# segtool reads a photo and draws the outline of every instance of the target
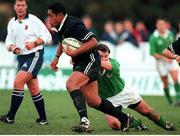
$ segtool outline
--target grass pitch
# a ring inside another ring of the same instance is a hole
[[[15,123],[12,125],[8,125],[0,122],[0,135],[31,135],[73,135],[78,134],[71,131],[70,127],[79,123],[79,118],[77,113],[73,105],[70,97],[68,93],[63,91],[59,92],[48,92],[44,91],[43,93],[45,101],[46,109],[49,125],[47,126],[38,126],[35,122],[38,116],[33,103],[31,99],[30,94],[26,91],[24,99],[22,103],[18,112],[17,113]],[[133,135],[165,135],[163,134],[170,135],[180,135],[180,107],[176,108],[167,105],[165,98],[161,96],[144,96],[143,98],[147,101],[149,105],[156,109],[164,118],[173,122],[177,130],[172,132],[169,132],[157,126],[151,121],[135,112],[129,109],[124,111],[133,115],[141,119],[146,126],[150,129],[147,131],[136,131],[132,129],[128,132],[115,131],[109,128],[106,123],[103,114],[91,108],[88,108],[89,119],[94,130],[93,135]],[[4,91],[0,90],[0,114],[4,114],[8,111],[10,103],[11,95],[11,91]],[[80,133],[82,134],[89,135],[86,133]]]

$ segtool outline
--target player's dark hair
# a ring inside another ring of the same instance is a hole
[[[54,3],[48,6],[48,10],[52,10],[53,13],[57,15],[57,14],[62,13],[65,15],[66,13],[65,8],[62,3],[58,2]]]
[[[108,46],[104,44],[98,44],[97,48],[96,46],[97,51],[107,52],[110,53],[110,50]]]
[[[14,4],[18,1],[25,1],[28,6],[29,0],[14,0]]]

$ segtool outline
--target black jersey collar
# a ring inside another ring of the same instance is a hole
[[[58,29],[59,32],[62,28],[66,19],[68,15],[66,13],[61,23],[59,28]]]

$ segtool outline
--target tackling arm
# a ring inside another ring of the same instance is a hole
[[[97,43],[96,37],[95,39],[94,37],[92,38],[86,42],[82,44],[82,46],[76,50],[72,51],[67,51],[70,49],[65,50],[66,54],[68,54],[68,55],[73,57],[84,53],[89,51],[96,47]]]
[[[112,70],[112,63],[111,65],[110,61],[102,61],[101,59],[101,67],[106,70]]]

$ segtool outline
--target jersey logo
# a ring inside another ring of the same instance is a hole
[[[27,63],[25,63],[24,62],[23,67],[27,67]]]
[[[25,30],[28,30],[28,25],[25,25]]]
[[[162,40],[158,40],[158,45],[162,45],[163,44]]]
[[[106,74],[107,79],[108,78],[110,78],[114,75],[110,74]]]

